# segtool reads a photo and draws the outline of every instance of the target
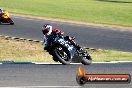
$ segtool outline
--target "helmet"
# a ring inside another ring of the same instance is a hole
[[[42,31],[44,35],[48,34],[47,35],[51,34],[52,30],[52,26],[49,24],[45,24],[44,26],[43,24]]]

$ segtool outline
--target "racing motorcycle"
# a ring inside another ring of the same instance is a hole
[[[58,62],[58,61],[63,64],[66,65],[72,63],[70,62],[75,62],[80,63],[80,62],[85,65],[90,65],[92,61],[92,59],[90,55],[88,54],[86,50],[82,48],[79,50],[72,44],[68,42],[70,41],[68,40],[66,40],[65,37],[62,36],[58,34],[52,34],[47,41],[47,44],[46,42],[44,49],[45,47],[45,51],[46,49],[49,53],[50,54],[53,56],[53,60]]]
[[[10,17],[10,16],[9,12],[5,10],[1,10],[0,17],[0,24],[3,23],[8,23],[12,25],[14,25],[14,23]]]

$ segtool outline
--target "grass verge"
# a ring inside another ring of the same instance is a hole
[[[0,3],[0,7],[14,13],[26,14],[30,15],[39,16],[50,18],[59,18],[72,20],[77,21],[89,22],[93,23],[102,24],[108,24],[117,25],[128,26],[132,27],[132,0],[10,0],[12,1],[6,0],[1,0]]]
[[[43,50],[43,46],[42,43],[38,43],[30,41],[23,40],[19,41],[15,40],[7,39],[3,37],[0,37],[0,61],[7,61],[22,62],[53,62],[52,57],[52,56],[48,54],[49,53]]]
[[[117,51],[109,50],[88,50],[93,59],[94,62],[105,62],[118,61],[132,61],[132,53],[128,52]]]
[[[20,41],[8,39],[4,37],[0,37],[0,61],[6,61],[23,62],[40,62],[53,63],[54,61],[52,60],[52,56],[48,54],[49,53],[43,50],[43,46],[42,43],[33,42],[25,40],[22,40]],[[132,61],[132,53],[126,52],[115,51],[109,50],[88,50],[93,59],[94,62],[101,62],[118,61]]]

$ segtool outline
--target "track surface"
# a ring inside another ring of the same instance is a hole
[[[25,64],[2,64],[4,65],[0,65],[0,87],[16,87],[31,86],[35,86],[35,88],[39,87],[37,86],[43,86],[43,87],[47,86],[51,86],[52,87],[57,86],[56,88],[63,86],[62,88],[67,86],[71,86],[73,88],[72,86],[78,86],[79,86],[76,81],[76,77],[77,69],[79,66],[80,65],[43,65]],[[96,63],[95,65],[95,63],[89,66],[83,66],[86,70],[88,74],[128,74],[132,75],[132,63],[109,63],[109,64],[104,63],[100,64]],[[132,88],[132,84],[131,83],[129,84],[88,84],[84,85],[84,87],[89,88]]]
[[[83,25],[72,24],[59,22],[54,22],[42,20],[34,19],[30,19],[25,17],[13,16],[12,17],[15,23],[15,25],[0,25],[0,34],[2,35],[6,35],[16,37],[27,38],[37,40],[43,40],[43,36],[41,32],[41,28],[43,24],[48,23],[58,27],[62,28],[62,29],[65,33],[65,35],[75,36],[78,43],[85,47],[106,49],[112,49],[116,50],[127,51],[131,52],[132,50],[132,32],[130,29],[129,31],[123,30],[114,29],[105,27],[103,28],[99,27],[95,27]]]
[[[71,24],[58,22],[44,21],[45,20],[29,19],[30,18],[16,16],[16,17],[12,16],[13,20],[15,21],[15,25],[0,25],[0,34],[2,35],[6,35],[16,37],[27,38],[37,40],[43,40],[43,36],[41,32],[41,28],[43,24],[48,23],[56,26],[56,25],[62,28],[62,29],[65,33],[65,35],[75,36],[79,44],[80,44],[85,47],[99,48],[106,49],[110,49],[126,51],[132,52],[132,31],[121,30],[109,28],[104,28],[94,27],[82,25]],[[0,87],[9,87],[30,86],[59,86],[78,86],[78,85],[75,78],[76,76],[76,72],[78,65],[43,65],[23,64],[2,64],[4,65],[0,65]],[[88,74],[96,74],[98,73],[101,74],[122,74],[128,74],[132,75],[132,63],[120,63],[116,64],[113,63],[109,64],[93,64],[89,66],[84,66]],[[84,87],[89,88],[132,88],[132,84],[89,84],[84,86]]]

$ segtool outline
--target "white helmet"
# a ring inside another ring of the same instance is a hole
[[[42,28],[44,29],[42,31],[44,35],[50,35],[52,32],[52,26],[50,24],[45,24]]]

